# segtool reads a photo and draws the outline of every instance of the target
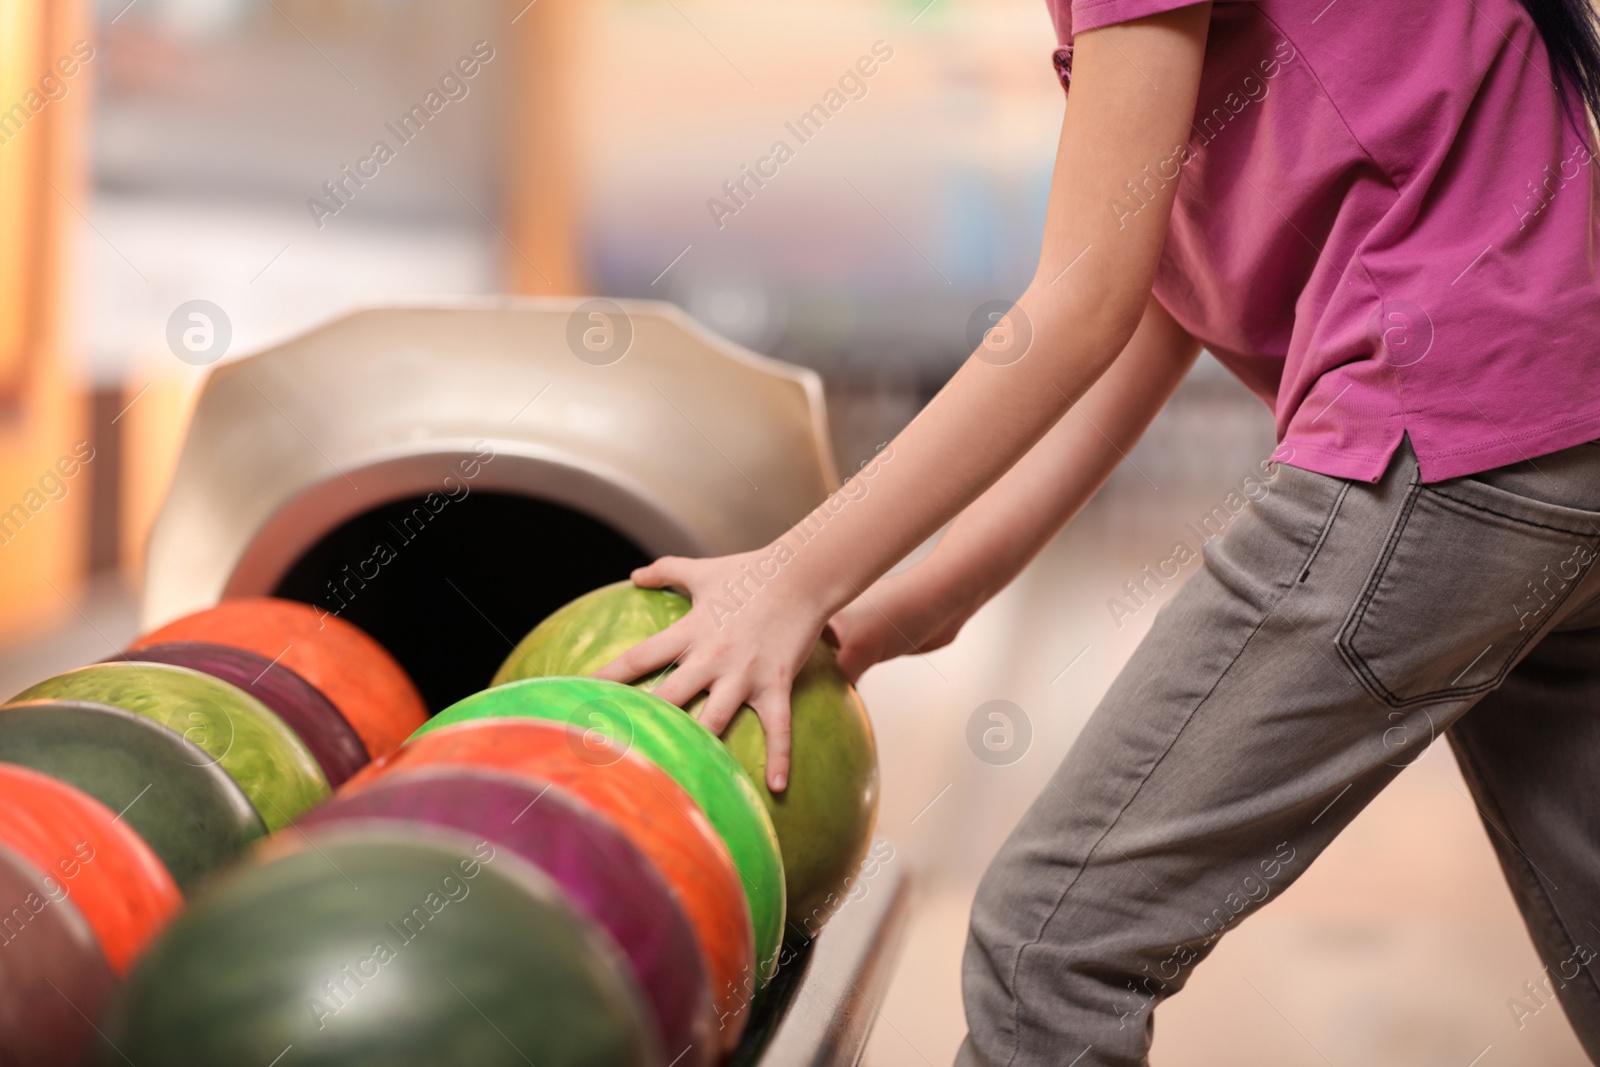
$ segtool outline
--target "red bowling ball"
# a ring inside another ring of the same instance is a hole
[[[183,901],[174,880],[151,848],[111,810],[75,788],[43,774],[14,765],[0,764],[0,844],[11,848],[55,882],[86,918],[113,972],[120,977],[163,925],[180,910]]]

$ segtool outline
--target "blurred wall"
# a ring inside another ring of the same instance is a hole
[[[213,365],[258,350],[363,304],[493,292],[508,286],[512,245],[537,246],[545,271],[577,286],[563,234],[534,233],[551,218],[567,219],[539,196],[534,217],[516,216],[502,200],[502,188],[532,189],[529,182],[505,180],[509,122],[543,133],[536,106],[509,107],[513,55],[548,40],[533,13],[513,23],[517,11],[496,0],[337,0],[139,0],[105,0],[96,9],[106,60],[95,116],[91,170],[95,193],[91,225],[78,234],[84,257],[77,290],[86,332],[80,354],[84,377],[123,414],[113,432],[121,477],[115,511],[95,518],[100,531],[111,523],[122,572],[131,583],[139,579],[145,536],[165,494],[195,393]],[[227,340],[209,351],[189,352],[179,343],[194,301],[205,301],[208,328]],[[539,154],[545,172],[571,153]]]
[[[0,641],[72,614],[68,599],[83,581],[85,517],[95,475],[77,374],[66,358],[72,342],[67,321],[71,273],[67,235],[78,228],[85,184],[82,175],[83,133],[96,70],[87,21],[78,4],[59,0],[0,0],[0,219],[0,376]]]
[[[674,5],[639,0],[602,4],[605,48],[585,66],[577,98],[589,192],[588,236],[597,288],[673,299],[716,330],[759,350],[821,369],[840,384],[936,388],[970,352],[966,322],[979,303],[1020,293],[1036,261],[1063,97],[1049,60],[1053,39],[1043,0],[823,2],[796,7],[710,0]]]
[[[583,181],[579,158],[579,117],[573,104],[582,67],[592,51],[595,7],[590,4],[533,3],[528,0],[505,0],[502,13],[511,18],[511,49],[514,59],[506,109],[506,176],[504,200],[507,239],[501,251],[508,291],[536,295],[576,294],[591,291],[582,240]]]
[[[144,534],[165,489],[191,395],[212,365],[266,347],[360,304],[501,292],[590,292],[670,300],[735,342],[820,370],[827,381],[839,459],[850,467],[899,428],[968,352],[967,321],[978,304],[1018,293],[1032,273],[1063,100],[1049,60],[1053,39],[1042,0],[821,0],[800,10],[719,0],[274,0],[98,0],[101,66],[90,159],[94,196],[77,231],[81,373],[117,412],[121,471],[116,543],[128,575],[137,575]],[[201,298],[224,314],[232,340],[211,362],[193,366],[174,352],[167,331],[177,309]],[[1202,413],[1211,440],[1232,439],[1262,413],[1236,391]],[[403,142],[392,133],[431,91],[447,96],[423,129]],[[383,163],[367,164],[380,138],[395,151]],[[1204,360],[1196,374],[1210,381],[1219,369]]]

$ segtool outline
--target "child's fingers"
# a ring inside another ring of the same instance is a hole
[[[636,587],[656,589],[673,586],[685,589],[689,587],[689,572],[697,561],[681,557],[664,556],[643,567],[637,568],[630,574],[630,579]]]
[[[790,693],[786,687],[768,690],[761,699],[753,702],[765,732],[767,756],[766,778],[769,790],[775,793],[785,790],[788,783],[791,743],[791,722]]]
[[[593,677],[617,682],[630,683],[648,673],[673,662],[681,655],[686,647],[686,638],[680,628],[675,624],[630,648],[594,673]]]
[[[713,733],[720,736],[743,705],[746,687],[741,679],[731,677],[717,680],[711,687],[706,704],[698,716],[698,721]]]
[[[709,686],[716,679],[692,659],[688,659],[661,680],[652,691],[658,697],[680,707],[686,704]]]

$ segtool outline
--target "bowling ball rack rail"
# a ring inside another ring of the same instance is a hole
[[[911,880],[904,867],[892,861],[879,869],[875,878],[863,882],[867,891],[840,907],[816,938],[801,946],[780,968],[738,1048],[728,1061],[728,1067],[854,1067],[860,1062],[879,1007],[886,992],[909,917]]]

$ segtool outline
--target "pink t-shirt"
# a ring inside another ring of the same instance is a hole
[[[1156,298],[1275,412],[1282,460],[1332,476],[1375,481],[1407,433],[1427,482],[1471,474],[1600,438],[1600,226],[1595,215],[1598,165],[1582,126],[1582,98],[1568,87],[1565,111],[1543,40],[1518,0],[1217,0],[1213,13],[1192,139],[1146,167],[1107,210],[1131,217],[1164,180],[1180,184],[1155,291]],[[1072,34],[1188,5],[1195,0],[1048,0],[1059,40],[1055,67],[1069,83]]]

